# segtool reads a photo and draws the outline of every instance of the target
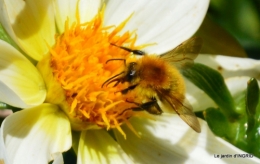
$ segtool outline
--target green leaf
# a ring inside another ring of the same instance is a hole
[[[236,105],[236,110],[243,115],[246,115],[246,111],[245,110],[246,104],[245,100],[246,90],[243,91],[234,95],[233,96],[234,101]]]
[[[225,138],[229,138],[228,135],[231,130],[230,131],[230,126],[228,121],[227,119],[219,109],[213,108],[209,108],[204,111],[204,117],[213,133],[220,137]]]
[[[247,122],[247,127],[248,125],[247,132],[246,130],[248,142],[251,142],[253,139],[254,141],[254,131],[256,131],[256,123],[257,121],[255,117],[256,112],[256,108],[258,104],[259,100],[259,89],[258,84],[256,80],[257,79],[252,78],[248,81],[247,86],[247,90],[245,98],[246,104]]]
[[[207,120],[208,125],[214,134],[225,139],[234,145],[246,151],[248,151],[248,143],[245,136],[246,132],[245,126],[246,122],[245,118],[240,118],[232,121],[227,119],[225,115],[222,113],[220,109],[212,108],[208,108],[208,109],[204,111],[204,115],[206,122]]]
[[[231,120],[227,119],[227,118],[220,109],[213,108],[209,108],[204,111],[204,115],[206,122],[207,120],[208,125],[214,134],[227,140],[231,143],[241,148],[247,148],[247,143],[245,140],[245,122],[246,122],[244,118],[240,118],[234,121],[235,120]]]
[[[255,156],[260,157],[260,133],[259,128],[260,126],[259,117],[260,119],[259,88],[257,81],[253,78],[248,81],[248,86],[246,91],[242,91],[234,96],[237,112],[238,110],[240,114],[238,118],[232,119],[228,119],[225,115],[221,109],[209,108],[204,111],[204,117],[213,133],[220,137],[225,139],[237,147],[245,151],[254,155]]]
[[[0,110],[8,109],[7,105],[8,107],[8,105],[4,103],[0,102]]]
[[[225,83],[223,78],[219,72],[204,65],[198,63],[194,63],[193,67],[183,70],[183,75],[196,85],[199,88],[205,92],[208,96],[212,98],[212,99],[220,108],[220,109],[223,113],[228,119],[233,119],[239,116],[239,113],[236,111],[233,99]]]
[[[248,120],[247,121],[247,130],[246,132],[247,136],[246,138],[248,143],[248,147],[250,147],[249,152],[254,154],[260,156],[260,143],[259,138],[260,140],[260,134],[259,130],[260,124],[258,121],[257,113],[259,113],[259,111],[257,111],[257,106],[259,103],[259,87],[256,79],[252,78],[248,81],[247,89],[246,98],[246,111]]]
[[[246,103],[246,108],[248,115],[250,118],[254,116],[256,113],[256,108],[259,101],[259,88],[257,80],[255,78],[251,78],[248,82],[247,88]]]
[[[249,143],[249,147],[251,151],[251,153],[259,158],[260,158],[260,130],[259,132],[260,125],[260,121],[256,121],[255,125],[252,131],[251,130],[251,134],[247,134],[250,135],[247,139]],[[260,104],[258,104],[256,111],[255,119],[258,120],[260,120]],[[252,136],[254,137],[250,138]]]
[[[214,108],[208,108],[203,112],[205,120],[207,121],[208,125],[214,134],[225,139],[237,147],[260,158],[260,130],[259,132],[260,122],[257,120],[260,120],[260,115],[259,92],[259,88],[257,80],[252,77],[248,82],[247,90],[242,91],[234,95],[234,99],[236,107],[236,111],[234,112],[239,112],[239,117],[235,117],[230,115],[230,113],[227,113],[227,110],[222,110],[223,106],[218,109]],[[206,71],[200,68],[202,66],[195,65],[196,69],[190,68],[194,70],[192,77],[193,81],[197,83],[200,81],[200,84],[196,84],[201,88],[205,88],[202,90],[209,92],[210,84],[205,83],[202,81],[206,81],[211,84],[213,77],[209,81],[210,74],[215,77],[219,76],[208,70]],[[228,108],[227,107],[228,111],[232,108]],[[213,88],[215,86],[210,86]],[[189,77],[191,76],[190,72]]]
[[[203,40],[203,44],[202,48],[201,53],[210,54],[218,54],[232,56],[243,57],[247,57],[246,53],[242,47],[234,37],[233,37],[228,33],[221,27],[215,23],[207,16],[206,16],[201,26],[195,35],[201,37]]]

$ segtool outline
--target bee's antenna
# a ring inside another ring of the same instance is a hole
[[[124,109],[119,115],[119,116],[126,112],[126,111],[131,110],[133,109],[131,108],[126,108],[128,109]]]
[[[116,60],[123,60],[125,65],[126,62],[125,59],[117,58],[113,58],[115,59],[110,59],[106,61],[106,64],[111,61]]]
[[[109,43],[112,45],[127,51],[130,52],[131,52],[137,55],[145,55],[145,52],[144,52],[140,50],[134,50],[124,47],[118,46],[112,43]]]
[[[106,84],[106,86],[115,81],[118,81],[115,86],[119,83],[120,79],[114,79],[124,73],[124,72],[122,72],[112,77],[107,80],[102,84],[102,86],[101,86],[103,88],[104,85]],[[107,84],[106,83],[107,83]]]

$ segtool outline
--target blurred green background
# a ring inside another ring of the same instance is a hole
[[[251,58],[260,59],[260,0],[211,0],[209,9],[206,18],[203,23],[196,35],[198,35],[202,37],[204,41],[204,45],[201,53],[209,53],[243,57],[247,56]]]

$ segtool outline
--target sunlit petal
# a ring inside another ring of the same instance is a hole
[[[56,157],[55,159],[54,157],[54,160],[52,164],[64,164],[64,162],[63,157],[61,153],[59,153]]]
[[[5,147],[3,137],[2,131],[0,128],[0,164],[4,163],[5,164],[9,164],[10,163],[7,158],[6,148]]]
[[[223,140],[215,136],[210,130],[207,125],[205,121],[200,120],[201,128],[202,126],[201,133],[197,133],[194,131],[187,125],[176,115],[171,115],[167,115],[159,116],[156,121],[144,119],[133,118],[131,122],[137,132],[140,134],[141,138],[139,138],[132,133],[128,128],[124,128],[124,130],[127,134],[127,140],[124,139],[120,133],[116,132],[116,137],[118,141],[127,154],[133,158],[135,163],[146,163],[155,164],[159,163],[170,164],[177,163],[175,164],[184,163],[238,163],[259,163],[260,160],[256,158],[224,158],[226,159],[215,158],[214,155],[227,154],[246,154],[246,153]]]
[[[251,77],[247,76],[239,76],[237,77],[230,77],[225,79],[225,81],[229,90],[233,96],[238,95],[236,94],[241,94],[241,92],[245,91],[247,87],[248,83],[248,81],[249,81]],[[260,81],[258,79],[258,85],[260,85]]]
[[[44,82],[40,74],[33,64],[28,61],[21,53],[11,46],[5,42],[0,40],[0,97],[0,101],[4,102],[13,106],[22,107],[35,106],[41,104],[44,100],[46,95],[46,91]]]
[[[102,130],[90,130],[88,131],[83,131],[80,137],[79,147],[78,154],[78,161],[77,159],[78,164],[86,164],[84,163],[95,164],[99,163],[106,164],[120,164],[124,163],[124,164],[128,163],[132,163],[128,156],[125,153],[118,144],[106,131]]]
[[[4,138],[4,142],[7,150],[7,156],[11,163],[18,164],[22,163],[29,164],[45,164],[54,159],[56,153],[61,152],[68,150],[71,146],[71,141],[72,143],[70,124],[66,116],[57,106],[49,104],[43,104],[37,107],[20,111],[8,116],[2,125],[2,133]]]
[[[125,1],[111,0],[107,2],[107,6],[105,16],[105,25],[117,25],[133,14],[133,15],[129,21],[126,25],[124,31],[128,30],[132,31],[137,29],[138,38],[136,44],[139,45],[139,44],[156,43],[156,45],[150,46],[144,49],[147,53],[155,53],[160,54],[168,51],[172,49],[193,35],[199,27],[206,13],[208,7],[209,1],[207,0],[193,0],[195,1],[185,0],[181,1],[177,0],[168,0],[164,1],[156,0],[137,0]]]
[[[5,29],[12,38],[19,46],[19,47],[35,60],[39,60],[48,52],[47,43],[52,46],[54,43],[55,28],[54,15],[52,5],[52,0],[28,0],[24,1],[20,0],[1,0],[0,3],[0,20]]]
[[[90,20],[97,14],[99,10],[101,5],[101,1],[99,0],[78,0],[80,1],[73,0],[75,1],[69,0],[55,0],[54,2],[55,16],[57,25],[60,32],[63,32],[64,30],[64,26],[67,19],[68,19],[70,24],[72,24],[76,22],[77,20],[77,9],[79,9],[80,22],[83,23],[84,23]]]
[[[254,77],[260,79],[259,74],[260,76],[260,61],[248,58],[243,58],[233,57],[218,55],[199,55],[197,59],[194,61],[196,62],[204,64],[214,69],[219,71],[226,79],[226,77],[239,76],[245,76]]]

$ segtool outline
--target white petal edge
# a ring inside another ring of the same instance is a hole
[[[227,56],[217,55],[199,55],[195,61],[196,62],[206,65],[220,72],[224,78],[238,76],[245,76],[254,77],[258,79],[260,79],[260,61],[248,58],[231,57]]]
[[[55,157],[57,158],[54,158],[54,160],[52,164],[64,164],[64,162],[63,158],[62,153],[57,153],[59,154]]]
[[[215,158],[214,155],[219,154],[248,154],[237,148],[213,134],[208,127],[206,122],[200,119],[200,123],[202,128],[202,133],[196,133],[176,115],[165,114],[159,117],[156,121],[145,119],[135,118],[131,119],[131,123],[141,137],[140,139],[126,127],[123,128],[127,135],[126,141],[119,132],[115,133],[117,139],[121,146],[129,156],[133,158],[134,163],[148,163],[153,164],[162,163],[166,164],[193,163],[214,163],[218,164],[231,163],[260,163],[260,161],[257,157],[251,158]]]
[[[225,82],[228,88],[231,93],[231,94],[233,97],[237,95],[237,94],[241,94],[241,92],[245,91],[247,89],[247,85],[248,81],[252,78],[248,76],[239,76],[237,77],[230,77],[225,79]],[[258,79],[257,81],[259,86],[260,86],[260,82]]]
[[[54,44],[55,38],[54,39],[55,31],[55,23],[53,10],[52,5],[52,0],[37,0],[39,1],[31,0],[22,1],[20,0],[0,0],[0,20],[5,29],[11,37],[24,52],[34,59],[38,61],[48,52],[48,48],[46,43],[51,46]]]
[[[123,32],[128,31],[132,31],[137,30],[136,32],[138,36],[136,43],[138,45],[150,43],[156,43],[156,45],[146,47],[144,51],[148,53],[161,54],[173,49],[184,41],[191,37],[197,30],[201,24],[206,13],[209,4],[209,0],[168,0],[164,1],[156,0],[133,0],[129,1],[109,0],[106,5],[105,18],[105,25],[117,25],[127,19],[132,13],[133,15],[129,21],[124,28]]]
[[[77,0],[79,1],[73,0],[74,1],[68,0],[55,0],[54,3],[55,17],[58,28],[60,33],[64,32],[65,20],[66,22],[68,18],[69,20],[69,24],[71,25],[77,21],[77,8],[79,9],[80,23],[84,23],[89,21],[96,16],[101,6],[101,0]]]
[[[56,106],[51,104],[43,104],[37,107],[24,110],[17,112],[7,117],[2,124],[1,133],[4,140],[5,145],[8,159],[13,164],[18,164],[22,163],[31,164],[45,164],[54,159],[57,155],[57,153],[67,151],[71,147],[72,143],[70,124],[68,119],[64,113]]]
[[[3,164],[1,163],[6,164],[10,164],[10,163],[7,158],[6,148],[5,147],[4,143],[3,136],[1,128],[0,129],[0,164]]]
[[[0,94],[0,101],[4,102],[10,105],[23,108],[35,106],[41,104],[45,99],[46,95],[46,91],[44,82],[39,72],[33,64],[27,59],[18,51],[10,45],[4,41],[0,40]]]
[[[133,163],[130,159],[114,139],[104,130],[90,130],[86,131],[83,131],[81,134],[79,143],[78,154],[77,164],[95,164],[99,163],[106,164],[122,164]]]

